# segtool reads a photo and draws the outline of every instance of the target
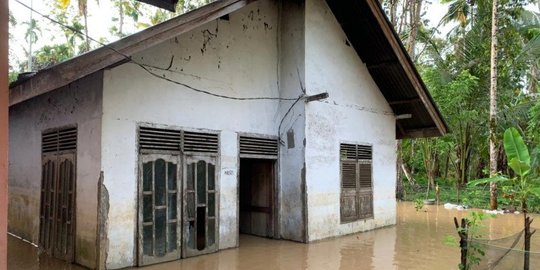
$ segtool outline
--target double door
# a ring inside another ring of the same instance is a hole
[[[138,265],[145,265],[162,262],[209,253],[217,250],[217,240],[218,230],[217,221],[216,158],[212,156],[186,156],[166,154],[144,154],[140,156],[139,173],[138,258]]]
[[[57,258],[72,262],[74,257],[75,207],[75,186],[76,182],[75,177],[75,152],[65,152],[63,153],[55,153],[45,154],[42,159],[42,176],[40,214],[40,233],[39,241],[40,247],[44,252]]]

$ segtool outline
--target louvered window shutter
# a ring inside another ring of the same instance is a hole
[[[372,146],[348,144],[340,144],[340,151],[341,184],[340,215],[342,223],[373,217],[373,199],[372,176]]]
[[[157,128],[143,127],[139,127],[139,150],[150,150],[173,151],[180,151],[181,145],[181,131],[177,130],[161,129]]]
[[[278,143],[277,139],[273,139],[261,138],[254,137],[240,136],[240,156],[249,158],[251,157],[255,158],[259,157],[270,158],[277,158],[278,152]]]
[[[190,132],[185,131],[183,138],[183,151],[186,152],[209,153],[218,153],[219,143],[218,135],[217,134]]]
[[[77,127],[72,127],[68,128],[62,129],[42,133],[42,153],[60,152],[61,151],[76,150],[77,144]]]

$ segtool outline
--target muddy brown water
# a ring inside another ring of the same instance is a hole
[[[398,214],[397,225],[372,231],[305,244],[287,241],[266,239],[241,234],[239,248],[231,249],[208,255],[140,268],[145,270],[222,269],[307,269],[311,270],[330,269],[456,269],[460,257],[459,248],[446,245],[442,242],[447,235],[457,236],[453,224],[453,217],[462,218],[474,210],[465,211],[447,210],[440,206],[425,206],[423,210],[417,212],[412,203],[398,203]],[[37,248],[14,237],[9,237],[8,250],[8,269],[63,270],[85,269],[37,253]],[[484,236],[494,239],[513,235],[523,228],[523,215],[505,214],[485,221]],[[532,251],[540,251],[540,236],[534,235],[532,242]],[[540,216],[534,215],[533,227],[540,227]],[[531,265],[531,269],[540,269],[540,266]]]

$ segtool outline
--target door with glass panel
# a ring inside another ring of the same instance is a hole
[[[181,201],[181,164],[179,155],[155,154],[145,154],[140,156],[139,171],[139,186],[138,249],[138,265],[144,265],[174,260],[181,258],[181,214],[179,202]]]
[[[216,158],[212,156],[186,156],[184,164],[184,190],[183,245],[183,257],[189,257],[213,252],[217,251],[218,228],[217,219],[218,213],[216,185]]]

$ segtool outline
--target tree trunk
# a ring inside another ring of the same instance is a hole
[[[398,197],[398,199],[401,195],[402,180],[401,167],[403,163],[401,144],[402,146],[402,140],[398,140],[397,143],[396,147],[397,151],[396,176],[396,194]]]
[[[537,231],[535,230],[531,231],[531,230],[530,226],[533,221],[527,214],[527,210],[526,209],[522,209],[524,214],[524,265],[523,269],[525,270],[529,270],[530,268],[530,251],[531,239],[532,235]]]
[[[32,42],[33,44],[32,38],[30,38],[29,45],[28,57],[28,61],[27,66],[28,72],[32,72],[33,70],[33,60],[32,56],[33,52],[32,51]],[[31,9],[30,14],[30,27],[32,26],[33,20],[33,12]],[[30,3],[30,7],[33,8],[33,0]]]
[[[528,88],[528,92],[531,93],[537,93],[538,81],[539,76],[540,72],[536,64],[537,63],[533,63],[530,68],[530,76]]]
[[[496,119],[497,115],[497,47],[498,43],[497,36],[497,25],[498,15],[497,8],[498,2],[497,0],[493,0],[492,7],[492,12],[491,53],[490,97],[489,129],[490,169],[490,176],[495,176],[497,173],[497,137],[496,135],[497,123]],[[497,209],[497,184],[494,182],[490,182],[490,205],[491,209]]]
[[[397,0],[389,0],[390,10],[390,20],[394,27],[395,29],[397,22],[397,9],[399,1]]]
[[[412,60],[413,59],[414,61],[415,55],[415,49],[417,38],[418,30],[420,25],[421,19],[421,14],[422,0],[411,0],[410,7],[411,5],[410,12],[410,31],[407,44],[407,50]]]
[[[84,16],[84,20],[85,28],[84,26],[85,34],[85,43],[86,41],[85,49],[84,51],[86,52],[90,50],[90,43],[88,29],[87,14],[85,10]]]
[[[443,177],[443,179],[445,179],[446,180],[448,176],[449,167],[450,161],[450,153],[448,153],[446,157],[445,166]]]
[[[416,188],[416,184],[414,179],[410,172],[408,170],[404,163],[401,164],[401,169],[408,181],[411,186],[414,190]]]
[[[123,37],[123,31],[124,17],[123,2],[122,0],[119,4],[119,24],[118,33],[119,37]]]

